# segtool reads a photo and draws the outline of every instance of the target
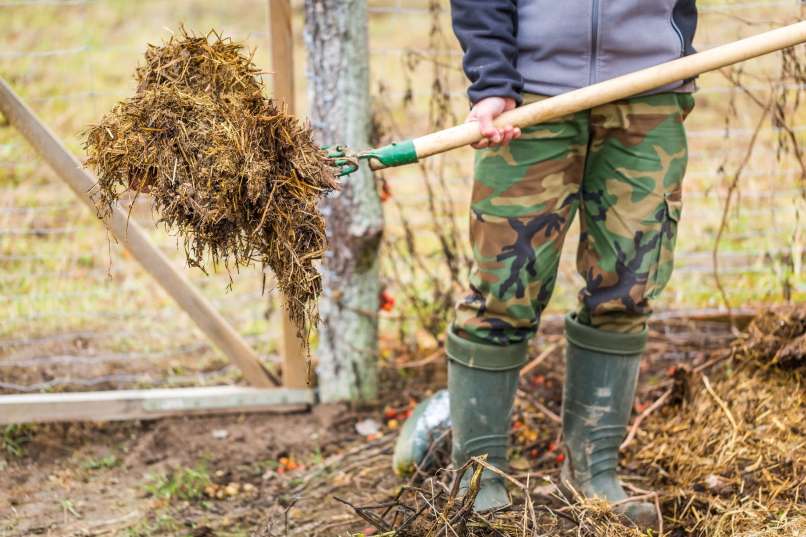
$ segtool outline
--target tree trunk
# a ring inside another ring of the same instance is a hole
[[[359,171],[343,178],[341,191],[330,196],[322,205],[328,228],[329,249],[323,263],[324,294],[320,303],[321,322],[318,347],[320,396],[323,401],[370,400],[377,396],[377,320],[379,284],[378,252],[383,226],[381,207],[372,175],[365,165]],[[344,144],[354,149],[363,149],[369,146],[370,113],[366,0],[305,0],[305,39],[308,52],[307,72],[311,122],[322,144]]]

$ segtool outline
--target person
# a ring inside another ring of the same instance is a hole
[[[562,245],[577,212],[581,216],[577,268],[584,281],[576,311],[566,316],[566,365],[562,414],[565,459],[560,477],[563,488],[588,497],[602,498],[642,527],[651,525],[656,518],[653,504],[630,501],[617,476],[618,450],[629,423],[652,303],[669,281],[681,207],[682,182],[687,162],[687,145],[683,122],[693,107],[694,80],[680,81],[647,94],[601,106],[521,130],[509,126],[495,127],[493,121],[503,111],[690,54],[697,21],[696,0],[451,0],[453,28],[464,52],[463,66],[470,83],[468,93],[472,107],[467,120],[477,122],[484,137],[477,145],[470,215],[470,237],[474,258],[468,293],[457,303],[455,319],[446,336],[453,466],[460,467],[472,456],[485,455],[492,465],[506,469],[509,423],[520,369],[527,361],[527,348],[555,286]],[[511,503],[502,478],[485,469],[474,507],[478,512],[502,509]],[[403,429],[401,445],[414,428]],[[461,486],[467,490],[468,472]]]

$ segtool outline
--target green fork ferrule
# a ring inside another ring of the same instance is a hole
[[[362,153],[360,159],[377,160],[385,167],[394,167],[414,163],[418,161],[415,145],[412,140],[403,140],[405,141],[394,142],[388,145]]]

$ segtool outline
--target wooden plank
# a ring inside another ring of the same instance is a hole
[[[267,389],[235,386],[217,386],[172,389],[116,390],[95,392],[7,395],[0,396],[0,424],[67,421],[113,421],[137,419],[154,419],[168,416],[260,412],[282,412],[307,410],[314,402],[314,392],[308,389],[271,388]]]
[[[131,253],[134,258],[162,287],[195,322],[203,332],[243,373],[245,379],[253,386],[268,387],[279,384],[262,365],[257,355],[245,341],[171,263],[161,251],[151,243],[144,231],[136,222],[128,220],[128,213],[116,205],[104,222],[116,239]],[[56,137],[19,98],[4,80],[0,77],[0,110],[11,124],[20,132],[56,173],[95,214],[96,210],[89,193],[94,186],[96,181],[68,151]]]
[[[268,24],[271,47],[274,97],[285,102],[289,113],[293,113],[295,106],[292,14],[290,0],[268,0]],[[283,359],[282,374],[283,385],[290,388],[301,388],[308,385],[308,377],[305,365],[306,355],[303,343],[296,335],[296,328],[290,320],[286,311],[285,299],[283,299],[282,310],[282,338],[280,351]]]

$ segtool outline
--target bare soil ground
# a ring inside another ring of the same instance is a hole
[[[216,535],[245,534],[261,522],[265,513],[278,499],[276,492],[279,476],[274,472],[278,459],[290,455],[313,466],[317,457],[326,457],[338,452],[356,438],[353,416],[334,415],[323,406],[311,413],[301,414],[173,419],[135,423],[41,425],[16,431],[21,454],[4,453],[5,468],[0,475],[0,510],[3,514],[2,535],[164,535],[205,534],[203,528],[216,528]],[[208,485],[238,483],[239,493],[222,499],[211,498],[203,491]]]

